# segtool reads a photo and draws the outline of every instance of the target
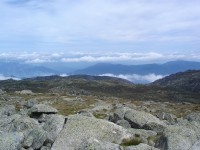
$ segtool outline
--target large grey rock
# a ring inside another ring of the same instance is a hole
[[[94,138],[89,138],[88,140],[84,141],[79,145],[78,150],[121,150],[120,146],[117,144],[106,142],[102,142]]]
[[[131,128],[131,126],[128,121],[123,119],[124,120],[118,120],[116,123],[116,124],[121,126],[125,128]]]
[[[81,115],[89,117],[94,117],[94,116],[91,112],[83,110],[82,110],[77,113],[80,115]]]
[[[58,112],[57,109],[54,108],[48,105],[42,104],[36,104],[38,105],[34,105],[29,111],[30,116],[31,115],[38,114],[43,114],[41,113],[48,114],[54,114]]]
[[[7,93],[1,89],[0,90],[0,95]]]
[[[42,150],[50,150],[50,148],[46,146],[43,146],[39,149]]]
[[[193,121],[199,122],[200,124],[200,113],[194,112],[190,114],[185,117],[187,120],[192,122]]]
[[[167,126],[168,125],[163,124],[159,124],[154,122],[148,122],[142,127],[147,130],[152,130],[158,133],[162,133]]]
[[[130,123],[132,128],[143,128],[143,127],[146,123],[153,122],[161,125],[165,123],[162,122],[156,117],[148,113],[142,111],[132,110],[134,109],[126,111],[124,118],[126,120]]]
[[[10,126],[9,132],[28,132],[33,129],[39,126],[39,123],[34,119],[28,117],[24,117],[24,116],[19,118],[14,120],[13,120]]]
[[[197,141],[197,137],[195,131],[183,126],[173,126],[171,125],[166,128],[162,136],[156,145],[160,148],[164,150],[189,150],[189,148],[191,148],[193,144]]]
[[[51,143],[53,143],[60,132],[63,128],[65,120],[64,116],[60,115],[47,115],[46,117],[46,121],[44,126],[43,127],[44,130],[47,131],[47,140]]]
[[[27,101],[25,106],[28,108],[30,108],[37,104],[38,103],[36,99],[31,99]]]
[[[133,146],[129,146],[124,148],[124,150],[160,150],[156,148],[148,145],[146,144],[140,143],[139,145]]]
[[[6,116],[10,116],[16,113],[15,106],[11,105],[7,105],[2,108],[0,108],[0,116],[5,115]]]
[[[200,138],[200,127],[199,122],[193,121],[189,121],[185,119],[178,119],[176,125],[179,126],[184,126],[189,129],[195,131],[196,135],[198,138],[199,140]]]
[[[4,132],[0,133],[0,150],[16,150],[20,149],[21,145],[22,142],[24,138],[23,133],[15,132],[11,133],[7,133]]]
[[[33,149],[39,149],[43,144],[46,140],[47,139],[47,135],[46,131],[45,131],[42,129],[38,127],[38,128],[33,129],[28,135],[25,139],[23,143],[24,146],[29,147],[31,146]]]
[[[141,129],[136,129],[130,128],[129,130],[132,134],[139,135],[141,136],[139,137],[143,137],[147,139],[151,137],[153,137],[157,135],[158,134],[154,131]]]
[[[76,149],[81,144],[83,140],[89,139],[91,137],[103,142],[109,142],[119,144],[125,139],[129,139],[133,137],[133,136],[129,131],[122,127],[110,122],[101,119],[97,119],[92,117],[88,117],[79,115],[72,115],[74,116],[69,116],[66,124],[64,128],[59,135],[55,141],[52,147],[52,150],[62,150],[67,148],[68,149]]]
[[[169,113],[163,112],[159,114],[158,117],[159,119],[168,121],[168,122],[172,123],[176,121],[177,117],[174,115]]]
[[[200,150],[200,141],[198,141],[188,150]]]
[[[115,122],[115,123],[119,120],[123,120],[126,112],[129,110],[133,110],[131,108],[127,107],[119,107],[121,108],[117,108],[113,114],[113,122]]]
[[[0,131],[6,132],[10,132],[9,131],[11,127],[13,121],[14,123],[14,121],[19,119],[20,117],[21,119],[21,115],[15,114],[11,116],[5,116],[0,118]]]
[[[20,94],[32,94],[34,93],[30,90],[23,90],[18,93]]]

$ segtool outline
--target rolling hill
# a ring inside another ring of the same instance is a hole
[[[155,74],[162,75],[166,75],[179,72],[184,71],[191,69],[200,69],[200,62],[184,61],[172,61],[162,64],[153,64],[135,65],[126,65],[116,64],[102,63],[91,66],[84,69],[73,72],[73,74],[80,74],[97,75],[109,73],[116,75],[123,74],[134,74],[145,75],[153,73]]]
[[[179,82],[171,82],[170,81],[174,81],[168,77],[164,78],[162,81],[169,80],[169,82],[169,84],[159,84],[161,80],[157,81],[152,84],[143,85],[139,84],[134,84],[126,80],[112,77],[97,76],[83,75],[74,75],[72,76],[64,77],[56,76],[40,77],[24,79],[19,81],[11,80],[0,81],[0,89],[1,89],[10,93],[17,91],[26,90],[26,89],[31,90],[36,93],[56,93],[60,95],[91,95],[101,97],[106,97],[104,96],[113,97],[118,97],[120,98],[144,101],[157,101],[161,102],[165,101],[178,102],[185,102],[200,103],[199,99],[200,95],[199,90],[188,90],[186,87],[181,90],[175,87],[179,87]],[[189,88],[191,85],[186,81],[184,86],[188,85]],[[186,79],[192,77],[190,76],[194,74],[189,74]],[[199,77],[199,74],[195,74],[196,77]],[[170,83],[175,83],[171,85]]]

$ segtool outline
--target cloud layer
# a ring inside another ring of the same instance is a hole
[[[8,77],[1,74],[0,75],[0,80],[6,80],[10,79],[17,80],[21,80],[19,78],[13,77]]]
[[[103,62],[133,64],[138,63],[136,64],[143,63],[159,63],[176,60],[185,60],[200,61],[200,52],[192,52],[188,54],[180,53],[160,53],[156,52],[142,53],[137,53],[125,52],[127,53],[121,52],[106,53],[98,52],[67,52],[69,53],[64,52],[44,53],[34,52],[30,53],[26,52],[16,53],[7,53],[3,52],[5,53],[0,53],[0,60],[7,61],[17,60],[20,61],[27,63],[44,63],[53,62],[74,63],[80,63],[84,62],[89,63],[96,63]]]
[[[134,74],[128,75],[130,74],[123,75],[125,74],[116,75],[108,73],[107,74],[103,74],[99,76],[107,76],[116,77],[128,80],[134,83],[149,83],[154,82],[154,81],[162,78],[166,76],[153,74],[143,75]]]
[[[192,49],[199,48],[200,34],[199,30],[200,22],[200,0],[164,0],[160,1],[154,0],[98,0],[100,1],[92,0],[77,1],[63,0],[2,0],[0,3],[0,19],[1,23],[0,32],[0,42],[4,44],[0,46],[0,49],[23,49],[28,48],[37,50],[43,48],[50,49],[61,48],[66,50],[73,49],[97,49],[98,47],[108,49],[116,49],[133,48],[143,50],[147,50],[151,48],[150,45],[156,50],[156,48],[165,49],[168,47],[176,49],[177,43],[179,47],[177,50],[185,49],[193,45]]]

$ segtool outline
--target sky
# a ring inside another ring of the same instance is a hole
[[[75,62],[90,62],[95,63],[100,62],[127,63],[131,64],[136,63],[147,63],[164,62],[174,60],[187,60],[200,61],[200,0],[0,0],[0,60],[15,59],[21,60],[27,63],[62,62],[68,63]]]

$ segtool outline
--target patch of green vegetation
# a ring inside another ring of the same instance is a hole
[[[140,145],[138,144],[142,143],[142,141],[140,137],[133,137],[135,138],[128,139],[124,139],[120,145],[123,146],[127,146]]]
[[[93,113],[94,116],[99,119],[103,119],[107,117],[108,115],[107,114],[99,113]]]
[[[158,134],[154,136],[151,136],[147,138],[148,142],[153,141],[155,144],[161,136],[161,134]]]

